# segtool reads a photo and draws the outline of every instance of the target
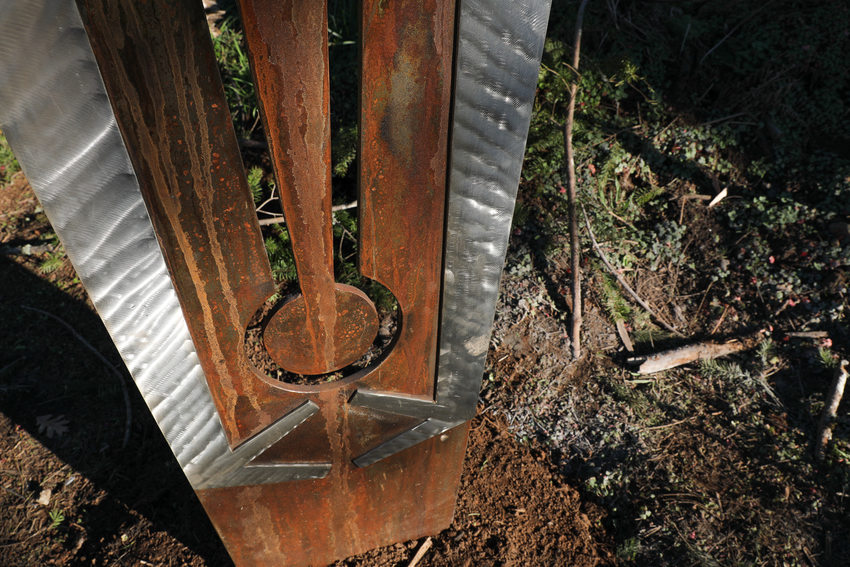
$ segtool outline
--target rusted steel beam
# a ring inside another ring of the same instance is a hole
[[[238,445],[299,405],[298,397],[276,389],[270,380],[257,379],[242,351],[247,322],[275,289],[213,51],[201,4],[192,0],[132,2],[117,0],[79,0],[87,31],[168,265],[208,383],[232,448]]]
[[[439,437],[434,437],[399,455],[365,468],[333,469],[324,480],[298,481],[276,485],[246,486],[198,491],[198,496],[222,538],[236,565],[322,565],[379,546],[436,534],[451,523],[469,427],[465,424]],[[347,425],[355,431],[362,425],[374,422],[375,416],[349,415]],[[346,433],[341,426],[334,434],[343,439]]]
[[[240,8],[264,124],[295,258],[301,295],[278,308],[265,329],[264,342],[272,358],[287,370],[303,374],[320,374],[337,370],[353,362],[368,350],[377,333],[378,323],[374,305],[361,290],[334,282],[331,204],[331,157],[327,21],[326,3],[312,0],[240,0]]]
[[[371,381],[376,389],[400,392],[430,400],[434,395],[436,345],[442,264],[443,225],[447,176],[447,161],[455,7],[455,1],[427,0],[412,2],[387,2],[383,0],[363,0],[360,126],[360,265],[362,273],[386,286],[396,297],[403,315],[397,344]]]

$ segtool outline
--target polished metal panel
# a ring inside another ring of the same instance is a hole
[[[442,312],[441,316],[437,402],[457,409],[457,418],[471,418],[474,414],[493,322],[500,279],[507,247],[549,14],[550,0],[463,0],[461,9],[453,121]]]
[[[450,164],[450,177],[446,234],[436,404],[391,393],[358,390],[351,403],[421,418],[434,418],[356,458],[355,463],[364,465],[385,458],[474,416],[493,322],[500,278],[505,258],[550,7],[550,0],[462,0],[460,10]]]
[[[428,419],[406,431],[359,456],[353,459],[354,464],[360,467],[366,467],[412,446],[444,433],[453,428],[463,423],[463,420],[450,422],[434,419]]]
[[[324,477],[327,465],[299,463],[252,466],[250,461],[317,411],[314,404],[303,403],[234,452],[229,448],[168,273],[74,0],[0,0],[0,128],[5,134],[138,387],[193,488],[272,483],[296,479]]]

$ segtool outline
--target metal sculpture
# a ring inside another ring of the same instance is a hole
[[[451,522],[470,417],[474,415],[518,181],[549,5],[548,0],[437,0],[409,1],[363,0],[360,123],[360,271],[390,289],[401,310],[400,329],[389,353],[375,364],[330,384],[300,385],[273,380],[252,365],[244,350],[246,326],[275,290],[200,4],[193,0],[0,0],[0,123],[152,413],[237,565],[324,563],[384,544],[438,532]],[[296,259],[301,295],[276,307],[264,331],[265,347],[281,368],[315,375],[347,366],[370,345],[377,329],[375,308],[363,291],[334,282],[330,220],[330,145],[326,6],[314,0],[239,0],[269,145]]]

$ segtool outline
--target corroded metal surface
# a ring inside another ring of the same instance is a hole
[[[381,150],[406,137],[409,148],[400,154],[365,151],[369,164],[363,166],[374,213],[370,226],[380,234],[360,246],[370,252],[371,275],[387,283],[401,304],[403,329],[394,349],[378,366],[336,383],[309,387],[273,382],[251,367],[241,348],[247,319],[259,309],[267,294],[267,265],[245,266],[257,256],[258,230],[245,211],[251,207],[226,114],[199,115],[197,108],[222,109],[221,86],[216,84],[211,52],[200,31],[203,20],[195,3],[158,0],[132,5],[114,0],[81,0],[87,10],[86,24],[143,192],[150,209],[211,391],[235,456],[244,453],[241,465],[209,479],[197,492],[235,559],[249,563],[286,560],[298,565],[344,556],[381,543],[436,532],[450,522],[465,440],[465,426],[379,462],[372,448],[417,429],[407,416],[350,406],[347,401],[358,387],[382,387],[431,399],[434,386],[437,317],[451,68],[452,6],[431,4],[414,9],[366,6],[373,35],[367,31],[364,53],[381,53],[371,64],[384,82],[378,98],[387,106],[364,112],[364,122],[395,126],[371,132]],[[307,460],[272,446],[267,451],[279,461],[256,455],[252,444],[275,424],[297,422],[303,445],[322,447]],[[323,480],[258,487],[242,486],[276,466],[326,475]],[[265,120],[276,117],[271,136],[310,127],[310,121],[281,121],[264,99]],[[310,200],[303,177],[287,192],[296,210]],[[190,181],[182,191],[174,189],[162,171],[190,171]],[[291,175],[292,164],[278,154],[279,176]],[[393,58],[389,43],[403,35],[401,57]],[[419,121],[406,118],[413,111],[423,112],[430,119]],[[420,484],[427,477],[427,491],[410,491],[410,483]],[[233,293],[232,279],[244,284],[247,293]],[[280,539],[279,523],[286,523],[289,538]],[[407,222],[401,216],[407,211],[420,211]],[[165,89],[173,81],[183,81],[182,88]],[[180,141],[180,152],[169,152],[175,139]],[[214,166],[217,177],[206,175],[205,166]],[[269,76],[257,71],[259,88]],[[351,461],[359,455],[370,456],[359,465]],[[303,415],[304,402],[318,409]],[[231,262],[222,279],[221,261]],[[317,272],[329,267],[320,256]],[[257,61],[258,46],[254,42],[251,56]],[[226,245],[233,250],[216,255]]]
[[[306,387],[274,382],[252,366],[243,352],[245,325],[274,290],[199,4],[193,0],[79,0],[115,116],[71,0],[0,0],[0,121],[149,406],[237,564],[319,564],[378,545],[437,532],[450,523],[469,419],[473,416],[509,226],[548,10],[548,1],[463,0],[460,7],[450,186],[446,211],[446,185],[455,5],[449,0],[398,3],[364,0],[361,118],[361,264],[364,274],[383,283],[398,299],[402,315],[398,341],[382,362],[336,383]],[[265,120],[288,223],[306,221],[295,243],[302,294],[297,318],[274,317],[265,332],[283,334],[304,320],[310,369],[335,367],[348,357],[338,345],[339,285],[333,282],[329,235],[326,15],[311,0],[241,0]],[[437,334],[444,222],[446,252],[438,355]],[[278,336],[278,360],[291,366],[293,356]],[[305,74],[301,85],[281,73]],[[142,195],[156,227],[160,253]],[[363,295],[352,288],[344,297]]]
[[[189,481],[196,488],[219,484],[222,474],[249,460],[253,453],[232,453],[228,445],[167,269],[79,15],[73,0],[6,1],[0,4],[0,126],[7,137],[132,376]],[[323,476],[328,471],[295,463],[250,471],[251,482],[264,483]],[[256,452],[292,431],[301,421],[289,418],[272,424],[253,445]],[[229,482],[244,484],[239,473],[228,472]]]
[[[327,23],[326,3],[313,0],[240,0],[240,8],[263,119],[296,264],[301,296],[278,308],[264,334],[265,345],[273,359],[286,370],[303,374],[320,374],[337,370],[353,362],[366,352],[377,334],[378,324],[374,306],[366,295],[352,287],[334,283],[331,205],[331,155]]]
[[[455,5],[454,0],[422,0],[415,2],[387,2],[383,0],[363,0],[361,17],[362,41],[360,124],[360,267],[363,275],[378,281],[394,294],[402,313],[398,340],[388,357],[371,378],[370,387],[433,399],[440,286],[451,87]]]
[[[159,239],[205,375],[231,447],[239,445],[299,405],[302,400],[275,389],[271,383],[256,378],[243,353],[244,333],[250,318],[275,290],[219,76],[202,6],[193,0],[132,2],[117,0],[79,0],[88,34],[136,174]]]
[[[351,403],[428,420],[384,443],[356,459],[362,463],[394,454],[421,441],[424,431],[433,436],[474,415],[495,310],[499,281],[506,251],[549,12],[550,0],[462,0],[460,7],[448,201],[438,368],[435,403],[391,392],[359,389]]]

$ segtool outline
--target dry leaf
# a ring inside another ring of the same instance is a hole
[[[60,437],[68,432],[69,421],[62,415],[53,416],[52,414],[45,414],[36,418],[39,433],[47,434],[47,438]]]

